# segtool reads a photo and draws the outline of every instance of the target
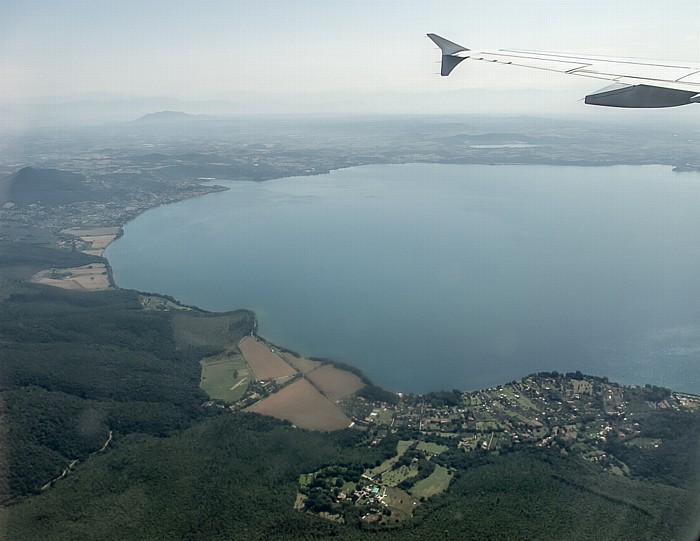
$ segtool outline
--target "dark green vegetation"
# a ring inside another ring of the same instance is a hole
[[[188,426],[208,413],[200,404],[208,398],[199,388],[200,368],[198,362],[203,355],[218,351],[215,344],[178,345],[171,312],[142,309],[139,293],[133,291],[71,292],[44,286],[15,283],[0,304],[0,396],[4,421],[2,469],[7,472],[7,485],[1,499],[6,502],[40,492],[42,486],[58,476],[74,460],[84,461],[90,454],[100,450],[112,433],[116,442],[128,434],[138,433],[163,437]],[[17,256],[10,246],[4,246],[3,274],[47,263],[56,266],[76,257],[92,260],[89,256],[23,246]],[[229,335],[240,336],[250,331],[253,316],[246,312],[239,314],[224,314]],[[212,316],[193,311],[180,320],[216,319]]]
[[[0,241],[0,298],[8,294],[13,286],[30,279],[36,272],[53,267],[59,268],[74,267],[105,261],[101,258],[79,252],[61,251],[44,246],[33,244],[16,242],[12,243]]]
[[[397,523],[392,515],[385,516],[382,530],[350,512],[347,525],[329,521],[313,513],[293,509],[300,474],[340,466],[348,477],[381,463],[395,453],[398,437],[389,435],[378,445],[370,445],[365,432],[349,430],[326,434],[294,429],[289,424],[259,416],[200,407],[206,397],[199,388],[199,357],[217,351],[217,345],[192,344],[186,338],[221,328],[230,340],[248,332],[253,319],[246,313],[217,316],[196,311],[144,310],[135,291],[73,292],[24,284],[0,304],[1,393],[5,423],[2,469],[10,474],[5,500],[9,539],[136,539],[429,539],[438,534],[445,539],[663,539],[683,536],[682,527],[696,506],[693,471],[698,459],[698,422],[696,416],[675,411],[649,412],[640,421],[643,440],[664,439],[663,465],[649,448],[613,441],[608,445],[622,447],[631,470],[629,477],[612,475],[580,457],[534,446],[500,454],[481,450],[466,452],[453,446],[422,464],[426,477],[437,465],[455,472],[448,490],[421,503],[412,517]],[[42,493],[41,486],[55,478],[75,459],[80,461],[70,474]],[[112,430],[114,437],[105,451],[99,452]],[[178,340],[174,329],[189,329]],[[449,398],[452,392],[429,397]]]
[[[40,169],[25,167],[17,172],[4,178],[0,179],[0,204],[11,201],[19,206],[26,206],[32,204],[38,204],[51,206],[90,200],[106,200],[107,194],[99,190],[94,190],[85,177],[75,173],[53,169]]]
[[[117,435],[140,432],[165,436],[201,417],[203,413],[199,406],[206,398],[198,389],[198,351],[176,349],[168,315],[141,311],[136,292],[116,291],[92,294],[69,294],[62,290],[28,285],[24,292],[14,294],[2,302],[0,313],[0,389],[5,411],[10,498],[36,493],[44,483],[56,477],[74,459],[82,460],[102,446],[111,430]]]
[[[322,434],[296,430],[274,420],[239,413],[206,420],[172,437],[132,436],[119,441],[109,452],[94,457],[51,490],[11,508],[8,537],[13,540],[45,538],[56,540],[102,539],[182,539],[205,540],[242,539],[429,539],[438,534],[443,539],[667,539],[678,533],[674,526],[691,512],[687,492],[669,486],[605,476],[583,462],[568,460],[548,451],[521,452],[497,457],[477,457],[455,480],[448,492],[419,507],[416,518],[393,529],[375,531],[373,526],[341,525],[292,508],[299,474],[338,460],[355,468],[382,457],[380,448],[358,447],[360,435],[356,432]]]

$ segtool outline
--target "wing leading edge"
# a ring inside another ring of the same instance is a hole
[[[434,34],[427,35],[442,51],[441,76],[447,76],[463,61],[468,59],[487,62],[525,67],[606,80],[614,83],[585,97],[585,103],[601,106],[635,108],[652,108],[671,107],[700,102],[700,67],[678,63],[597,57],[588,57],[566,54],[511,50],[479,51],[471,50]]]

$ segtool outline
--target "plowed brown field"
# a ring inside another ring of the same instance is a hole
[[[350,372],[336,368],[330,364],[326,364],[308,373],[307,377],[325,393],[331,399],[337,401],[352,394],[365,386],[360,378]]]
[[[293,375],[297,373],[292,367],[279,356],[271,351],[269,347],[249,336],[247,336],[240,341],[238,346],[243,356],[255,375],[255,379],[260,380],[270,380]]]
[[[298,427],[314,430],[329,431],[336,430],[348,427],[351,421],[336,405],[322,395],[305,379],[300,379],[248,408],[249,411],[271,416],[281,419],[288,420]]]

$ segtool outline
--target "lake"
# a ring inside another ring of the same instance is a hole
[[[365,166],[335,171],[325,175],[276,179],[264,183],[217,181],[231,190],[152,209],[126,225],[123,236],[106,250],[118,286],[170,295],[183,302],[216,312],[245,308],[256,311],[261,336],[301,354],[328,357],[361,367],[373,381],[391,390],[417,392],[454,388],[469,390],[497,385],[537,371],[580,371],[628,384],[653,383],[700,394],[700,176],[660,166],[577,167],[411,164]]]

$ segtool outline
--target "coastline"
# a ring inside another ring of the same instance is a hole
[[[620,373],[610,372],[604,369],[600,371],[600,366],[596,369],[591,369],[585,370],[585,365],[574,366],[570,365],[565,366],[552,364],[544,366],[546,367],[550,366],[559,368],[565,370],[578,368],[579,366],[585,371],[589,373],[600,373],[609,375],[618,381],[623,381],[629,384],[643,384],[648,381],[653,382],[673,388],[678,388],[692,392],[696,390],[692,387],[684,386],[677,387],[669,378],[668,380],[662,377],[658,378],[653,377],[654,375],[642,374],[640,378],[636,379],[625,378],[620,376]],[[379,380],[389,388],[398,389],[396,390],[408,388],[410,390],[416,390],[422,392],[428,392],[432,389],[446,388],[445,384],[437,385],[426,385],[421,389],[417,389],[401,384],[392,386],[391,383],[382,380],[382,376],[389,372],[381,372],[377,378]],[[344,361],[352,363],[354,359],[349,355],[343,357],[341,352],[339,357],[337,351],[327,356],[332,357],[340,358]],[[113,287],[119,287],[115,281],[111,265],[108,259],[103,257],[108,265],[111,283]],[[531,367],[528,367],[519,371],[517,370],[513,372],[513,377],[520,377],[520,376],[533,371]],[[482,380],[474,383],[473,387],[468,384],[472,381],[467,379],[466,385],[462,384],[466,388],[471,388],[475,389],[484,387]],[[151,284],[149,284],[137,289],[148,291],[158,291],[157,287]],[[291,344],[301,351],[315,351],[312,349],[303,347],[298,347],[297,343],[292,341]],[[124,232],[125,226],[132,221],[130,220],[120,227],[120,235],[116,237],[112,240],[117,240]],[[316,172],[316,173],[304,175],[296,175],[297,177],[301,177],[323,175],[323,172]],[[209,307],[205,310],[211,310],[215,313],[221,310],[220,306]],[[486,385],[496,384],[500,379],[495,381],[492,377],[491,380],[486,382]],[[285,340],[280,340],[279,337],[271,336],[273,341],[276,337],[280,343],[285,344]],[[240,302],[244,306],[251,306],[251,302]],[[333,169],[332,171],[347,169],[347,167]],[[212,281],[212,287],[216,287],[216,281]],[[668,168],[664,164],[660,164],[659,167]],[[363,357],[354,356],[363,361]],[[375,365],[367,364],[370,368]],[[322,349],[317,349],[317,351],[325,351]],[[194,196],[186,198],[187,199],[194,198]],[[156,207],[152,207],[146,210],[150,210]],[[143,236],[143,232],[140,232],[141,236]],[[196,301],[191,303],[196,305]],[[224,311],[229,309],[224,307]],[[237,182],[232,180],[231,183]],[[284,179],[288,177],[280,177]]]

